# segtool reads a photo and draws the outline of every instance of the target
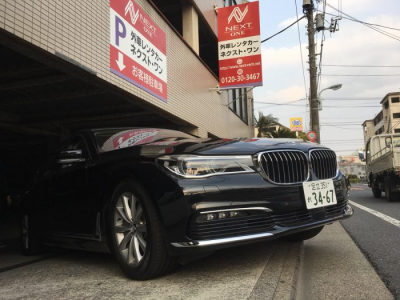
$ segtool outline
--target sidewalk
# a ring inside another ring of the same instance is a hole
[[[353,299],[357,300],[366,299],[378,299],[382,300],[394,298],[363,254],[343,228],[339,222],[332,225],[325,226],[324,230],[316,237],[304,242],[296,300],[331,299]]]

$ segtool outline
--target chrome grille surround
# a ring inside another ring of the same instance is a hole
[[[306,154],[299,150],[272,150],[258,153],[255,162],[258,170],[263,177],[272,183],[282,185],[286,185],[299,184],[308,180],[310,176],[309,160]]]
[[[331,150],[327,149],[314,149],[309,151],[309,155],[310,159],[311,167],[315,175],[319,179],[329,179],[333,178],[337,176],[338,170],[336,156],[335,152]]]

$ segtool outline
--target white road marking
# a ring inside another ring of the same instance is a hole
[[[350,200],[349,201],[350,204],[370,213],[400,228],[400,221],[396,219],[390,217],[377,211],[364,206]]]

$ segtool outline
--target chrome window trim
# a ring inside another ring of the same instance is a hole
[[[277,185],[288,186],[299,184],[306,182],[310,179],[310,175],[311,173],[310,171],[311,165],[309,156],[307,154],[300,150],[286,149],[282,149],[280,150],[275,150],[263,151],[256,154],[255,153],[255,158],[252,159],[258,162],[254,164],[257,170],[261,175],[262,177],[266,179],[270,182]],[[299,153],[305,157],[305,161],[307,162],[307,175],[305,180],[303,181],[296,182],[290,183],[279,183],[272,180],[269,177],[265,171],[263,165],[261,161],[263,155],[267,153],[281,152],[283,151],[290,152]]]

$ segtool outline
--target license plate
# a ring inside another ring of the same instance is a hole
[[[332,205],[337,203],[334,184],[332,179],[328,180],[324,180],[308,182],[304,182],[303,185],[304,194],[306,203],[307,209],[312,209]]]

